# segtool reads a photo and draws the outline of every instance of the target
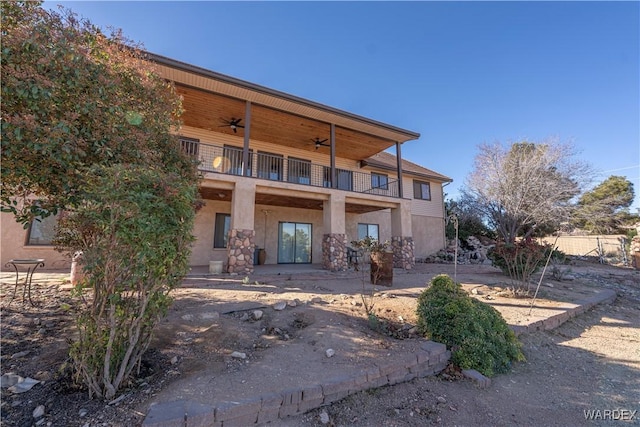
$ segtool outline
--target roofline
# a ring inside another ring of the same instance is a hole
[[[221,81],[228,84],[237,86],[270,96],[279,98],[333,114],[341,116],[350,120],[358,121],[370,125],[380,127],[392,132],[403,134],[407,136],[407,140],[417,139],[421,136],[419,133],[400,128],[335,108],[276,90],[259,85],[226,75],[170,58],[154,53],[144,51],[143,54],[147,56],[151,61],[173,68]]]
[[[453,182],[453,179],[450,178],[443,175],[436,175],[426,174],[418,172],[403,169],[402,172],[403,175],[409,175],[416,176],[439,181],[444,182]],[[391,171],[398,171],[395,167],[374,161],[372,162],[365,160],[361,160],[362,166],[368,166],[380,169]],[[402,159],[403,163],[406,160]]]

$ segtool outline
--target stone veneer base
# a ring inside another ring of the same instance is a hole
[[[322,252],[323,268],[332,271],[346,271],[348,268],[348,262],[346,254],[347,240],[345,234],[339,234],[333,233],[331,234],[324,234],[322,244]]]
[[[247,229],[232,229],[229,234],[228,251],[228,266],[227,271],[231,274],[250,274],[254,272],[254,267],[255,231]]]
[[[394,256],[394,268],[401,268],[407,270],[412,269],[415,265],[415,260],[414,251],[415,245],[412,237],[407,237],[395,236],[392,237],[391,244]]]

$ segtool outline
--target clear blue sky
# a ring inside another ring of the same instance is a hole
[[[403,144],[403,157],[455,179],[446,189],[449,198],[455,198],[471,168],[479,144],[489,142],[541,141],[550,136],[573,142],[580,151],[579,157],[596,168],[595,184],[612,175],[623,175],[635,184],[636,197],[632,211],[640,208],[640,2],[64,2],[46,1],[45,8],[62,4],[99,26],[121,28],[127,37],[143,44],[146,50],[420,133],[421,139]]]

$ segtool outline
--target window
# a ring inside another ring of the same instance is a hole
[[[311,162],[307,160],[290,157],[288,159],[288,180],[289,182],[307,185],[310,185],[311,181]]]
[[[353,175],[352,171],[341,169],[336,168],[337,182],[337,188],[342,190],[353,191]],[[331,187],[331,171],[330,167],[325,166],[323,172],[323,186],[329,188]]]
[[[430,184],[426,182],[418,181],[413,180],[414,195],[414,199],[431,200],[430,189]]]
[[[276,154],[264,152],[258,152],[258,169],[257,173],[259,178],[282,181],[283,177],[283,156]]]
[[[30,225],[27,240],[27,245],[52,245],[52,240],[55,234],[55,230],[58,220],[58,216],[52,216],[54,215],[41,219],[34,219]]]
[[[331,173],[331,169],[328,167],[324,167],[323,170],[323,187],[327,188],[331,188],[332,186],[331,184],[332,180]]]
[[[198,157],[199,143],[199,139],[190,138],[181,136],[180,138],[181,147],[184,152],[190,156],[194,157]]]
[[[374,224],[358,223],[358,240],[363,239],[368,236],[373,239],[379,241],[379,228],[378,224]]]
[[[338,183],[337,188],[343,190],[351,191],[353,188],[353,175],[352,171],[345,170],[341,169],[336,169],[337,175],[337,179]]]
[[[229,161],[229,169],[227,173],[232,175],[241,176],[243,175],[242,170],[243,153],[243,149],[233,146],[225,144],[223,150],[223,157]],[[248,163],[247,170],[247,176],[251,176],[252,166],[253,152],[250,148],[249,153]]]
[[[228,236],[230,228],[231,217],[230,214],[216,213],[215,225],[214,234],[214,248],[226,248],[227,246]]]
[[[387,190],[388,188],[388,176],[384,174],[372,173],[371,174],[371,188],[374,189],[378,189]]]

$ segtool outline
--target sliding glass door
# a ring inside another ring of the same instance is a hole
[[[281,222],[279,224],[278,251],[278,263],[311,263],[311,247],[312,225],[303,223]]]

